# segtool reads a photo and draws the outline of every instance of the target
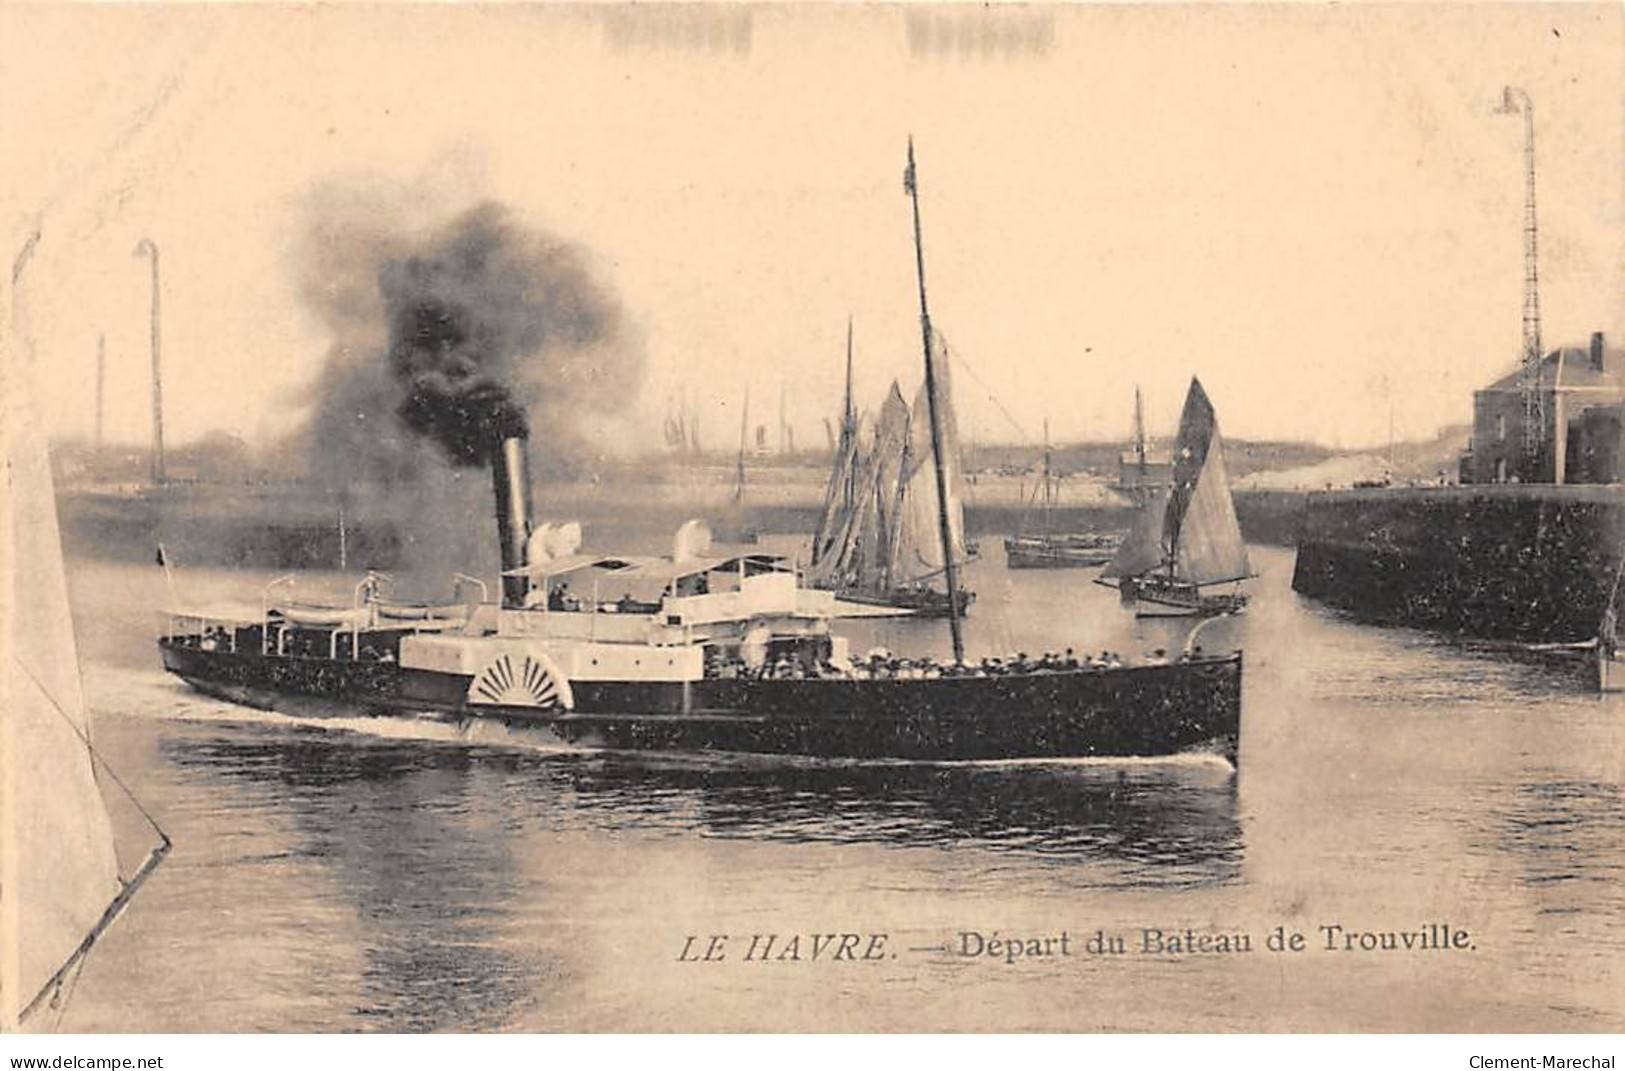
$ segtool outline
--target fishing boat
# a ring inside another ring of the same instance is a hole
[[[964,523],[964,476],[951,383],[951,359],[941,335],[929,325],[924,288],[924,264],[916,197],[914,218],[925,355],[926,373],[911,408],[894,380],[876,419],[867,450],[860,455],[858,424],[852,396],[850,323],[848,335],[847,383],[841,434],[806,573],[811,586],[838,593],[841,600],[929,617],[964,616],[976,596],[959,580],[959,569],[972,558]]]
[[[1040,520],[1035,530],[1027,530],[1025,523],[1018,534],[1004,538],[1006,566],[1013,569],[1091,568],[1108,564],[1123,541],[1118,533],[1056,531],[1055,510],[1058,500],[1057,480],[1054,474],[1046,419],[1039,481],[1035,485],[1032,504],[1039,506]]]
[[[45,441],[32,416],[24,345],[0,345],[0,432],[6,464],[6,491],[0,495],[0,578],[9,608],[0,621],[0,758],[6,764],[0,792],[0,932],[8,936],[0,945],[0,1029],[32,1031],[54,1029],[86,958],[168,852],[171,842],[154,823],[159,842],[131,874],[120,869],[111,819],[98,785],[90,722],[81,685],[53,485]],[[14,288],[33,243],[29,243],[12,272]],[[15,289],[11,341],[18,339]]]
[[[717,553],[700,523],[679,528],[668,557],[597,555],[532,525],[527,438],[509,413],[490,417],[483,460],[491,465],[501,577],[496,598],[464,577],[476,597],[418,613],[387,603],[376,584],[358,583],[347,607],[296,603],[273,581],[249,607],[170,611],[158,645],[165,668],[199,690],[253,706],[313,715],[366,713],[441,719],[460,725],[486,722],[580,746],[895,760],[958,760],[1168,755],[1193,749],[1234,758],[1239,744],[1242,655],[1204,657],[1192,646],[1179,661],[1124,666],[1051,658],[972,666],[965,658],[960,617],[949,614],[952,660],[852,656],[836,592],[802,585],[792,563],[768,553]],[[940,415],[929,409],[936,382],[935,352],[926,345],[927,408],[935,451],[941,451]],[[937,528],[942,547],[951,545],[952,522],[939,497]],[[949,555],[946,569],[953,601],[957,562]],[[456,398],[459,419],[480,398]]]
[[[1252,575],[1236,516],[1226,472],[1216,414],[1199,381],[1193,377],[1183,410],[1175,449],[1172,486],[1150,489],[1122,546],[1096,582],[1118,588],[1125,605],[1133,605],[1137,616],[1208,616],[1240,612],[1248,601],[1239,584]],[[1228,591],[1208,590],[1228,584]]]

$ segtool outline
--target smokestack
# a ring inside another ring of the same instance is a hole
[[[1605,371],[1604,364],[1604,333],[1600,331],[1592,332],[1590,340],[1590,357],[1593,368],[1599,373]]]
[[[529,584],[528,576],[508,574],[524,569],[526,563],[526,546],[532,530],[528,460],[528,439],[523,436],[510,436],[502,439],[491,456],[502,578],[502,607],[515,609],[523,607]]]

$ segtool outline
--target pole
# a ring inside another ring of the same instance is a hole
[[[745,459],[748,437],[749,413],[749,384],[745,388],[743,399],[739,449],[737,461],[736,486],[734,499],[736,503],[742,503],[744,497],[746,476]]]
[[[932,349],[932,330],[926,295],[922,239],[913,142],[910,136],[908,143],[908,161],[905,176],[905,188],[911,199],[924,357],[925,379],[938,501],[939,532],[944,556],[944,572],[948,593],[949,621],[955,662],[963,662],[964,652],[961,627],[957,568],[947,504],[947,481],[942,448],[942,424]]]
[[[1545,434],[1545,414],[1540,382],[1542,351],[1538,286],[1538,242],[1536,200],[1535,131],[1532,100],[1522,88],[1506,86],[1499,111],[1504,114],[1522,113],[1525,127],[1524,166],[1526,191],[1524,222],[1525,284],[1523,314],[1524,479],[1539,482],[1544,476],[1539,470],[1540,456]]]
[[[1043,422],[1043,434],[1044,442],[1042,472],[1044,503],[1047,511],[1053,504],[1052,485],[1052,464],[1048,422],[1047,416]]]
[[[849,314],[847,335],[845,395],[842,419],[842,431],[839,448],[843,454],[852,449],[858,431],[853,386],[853,317]],[[843,514],[848,513],[854,508],[856,497],[856,464],[849,464],[843,494]]]
[[[162,419],[161,347],[159,267],[159,250],[151,238],[142,238],[135,248],[135,256],[146,255],[150,257],[151,281],[150,344],[151,348],[152,380],[151,402],[153,423],[151,475],[154,485],[163,485],[166,479],[165,472]]]

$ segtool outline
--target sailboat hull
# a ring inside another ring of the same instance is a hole
[[[1004,540],[1006,567],[1012,569],[1053,569],[1098,567],[1107,564],[1115,554],[1121,540],[1097,535],[1080,534],[1076,535],[1009,537]]]
[[[1115,586],[1125,607],[1133,607],[1136,616],[1144,618],[1183,617],[1210,617],[1242,613],[1248,602],[1248,597],[1241,591],[1205,594],[1195,585],[1177,581],[1170,582],[1160,577],[1122,578]]]
[[[834,589],[841,601],[902,611],[916,617],[946,619],[951,612],[947,593],[933,589],[909,589],[870,591],[847,589]],[[975,599],[975,593],[966,589],[960,589],[958,605],[958,616],[964,618]]]
[[[181,637],[159,641],[166,668],[200,690],[245,705],[309,716],[401,715],[458,722],[484,718],[574,745],[622,750],[710,751],[857,759],[941,761],[1157,756],[1202,750],[1234,760],[1240,738],[1241,655],[1172,665],[1035,672],[997,676],[890,679],[707,679],[685,682],[575,682],[573,709],[467,705],[468,676],[427,674],[390,664],[203,650]]]

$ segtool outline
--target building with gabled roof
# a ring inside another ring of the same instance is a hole
[[[1473,438],[1460,463],[1462,483],[1620,483],[1621,434],[1625,431],[1625,353],[1606,347],[1603,332],[1594,332],[1587,348],[1570,347],[1553,350],[1541,360],[1538,383],[1545,426],[1541,429],[1539,450],[1532,459],[1524,456],[1525,384],[1523,369],[1517,369],[1475,392]]]

